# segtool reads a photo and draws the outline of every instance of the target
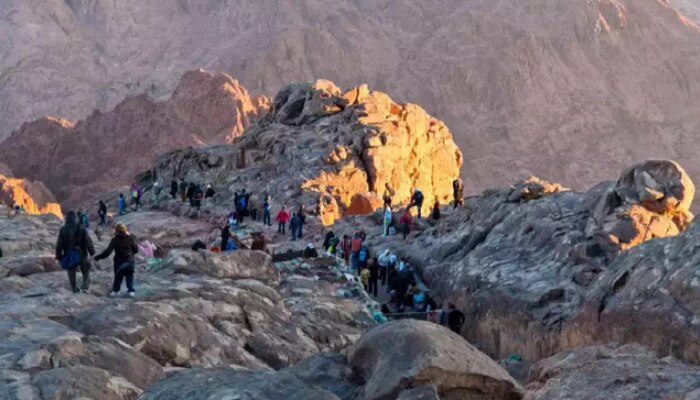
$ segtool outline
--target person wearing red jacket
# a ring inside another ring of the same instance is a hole
[[[412,217],[408,209],[407,209],[400,218],[400,224],[402,228],[403,239],[405,240],[408,235],[410,232],[410,228],[412,224]]]
[[[286,225],[288,221],[289,223],[290,217],[290,213],[286,210],[286,206],[283,206],[282,208],[275,218],[275,219],[278,223],[278,233],[285,234],[286,230]]]

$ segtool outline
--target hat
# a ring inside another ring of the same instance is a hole
[[[306,247],[310,249],[313,249],[314,247],[315,246],[311,243],[308,243]]]

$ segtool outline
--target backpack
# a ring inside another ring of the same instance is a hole
[[[239,200],[239,205],[240,209],[246,209],[246,200],[244,196],[241,196]]]
[[[76,235],[74,238],[78,244],[76,247],[74,242],[72,247],[61,257],[60,262],[61,268],[65,270],[73,269],[82,263],[82,252],[80,247],[81,243],[81,231],[79,227],[76,231]]]
[[[365,262],[367,261],[368,253],[366,249],[364,248],[362,248],[359,253],[359,261],[361,262]]]

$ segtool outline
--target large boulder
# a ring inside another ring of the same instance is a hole
[[[613,254],[631,248],[652,238],[674,236],[687,227],[693,218],[690,207],[694,197],[695,187],[685,170],[675,162],[666,160],[652,160],[630,167],[624,171],[614,187],[610,188],[600,199],[587,225],[586,232],[590,237],[594,237],[605,251]]]
[[[690,400],[700,398],[700,367],[686,365],[671,357],[659,358],[652,352],[638,345],[633,344],[624,346],[610,345],[586,347],[564,352],[536,364],[531,370],[530,382],[525,400],[625,400],[648,399],[667,399]]]
[[[441,397],[450,398],[476,398],[500,400],[513,399],[520,399],[523,394],[521,388],[498,364],[457,335],[445,328],[425,321],[401,320],[376,327],[364,335],[348,352],[348,362],[353,368],[366,382],[359,395],[360,399],[375,400],[396,398],[402,390],[411,387],[434,386]]]

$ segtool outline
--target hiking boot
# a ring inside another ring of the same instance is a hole
[[[134,298],[135,296],[135,292],[131,291],[127,293],[127,296],[131,298]]]
[[[89,289],[81,289],[80,292],[84,294],[89,294]]]
[[[108,296],[114,298],[114,297],[118,297],[119,296],[119,292],[111,291],[113,292],[110,292]]]

